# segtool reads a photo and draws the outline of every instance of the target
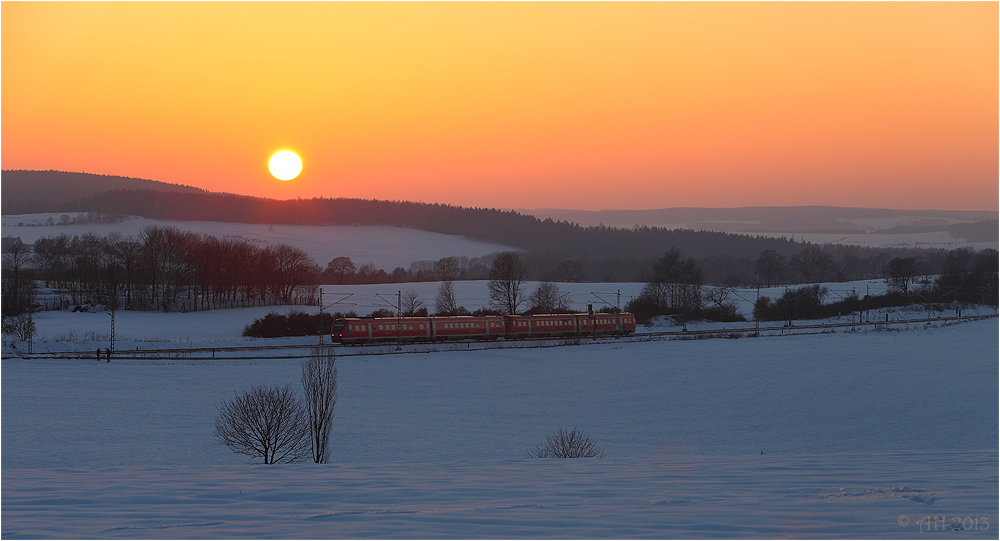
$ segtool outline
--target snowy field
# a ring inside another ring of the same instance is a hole
[[[336,257],[350,257],[357,267],[369,262],[388,272],[399,266],[407,268],[416,261],[437,259],[450,256],[478,257],[511,248],[502,245],[472,241],[461,237],[405,228],[364,226],[324,226],[249,224],[218,222],[174,221],[132,218],[113,224],[44,225],[50,216],[58,223],[62,214],[2,215],[2,236],[20,237],[24,243],[33,243],[39,238],[66,234],[71,236],[92,233],[102,237],[114,231],[126,236],[138,236],[146,226],[171,226],[179,229],[222,238],[227,237],[241,238],[260,245],[283,243],[298,247],[306,252],[322,267]],[[78,213],[68,213],[72,218]]]
[[[990,320],[885,332],[849,332],[755,338],[624,343],[611,341],[555,348],[415,353],[339,357],[339,389],[330,465],[251,466],[211,437],[217,404],[255,383],[299,385],[300,361],[279,359],[221,360],[26,360],[11,356],[6,343],[2,367],[2,537],[119,538],[486,538],[892,537],[996,537],[998,498],[998,320]],[[239,343],[242,320],[226,329],[210,327],[245,310],[182,314],[140,314],[146,338],[209,335]],[[608,458],[579,460],[530,460],[524,455],[546,436],[562,427],[583,429],[597,439]],[[40,313],[38,324],[48,333],[68,316],[107,323],[105,314]]]
[[[727,340],[587,341],[577,346],[480,350],[449,347],[367,348],[376,355],[352,356],[362,348],[341,348],[331,464],[251,465],[211,437],[218,404],[255,383],[299,385],[300,359],[197,359],[180,354],[169,360],[20,359],[26,345],[3,338],[0,372],[3,429],[0,433],[0,538],[836,538],[998,537],[998,330],[996,318],[960,324],[913,324],[888,331],[835,332]],[[107,226],[16,226],[24,217],[3,216],[3,233],[31,242],[39,236],[117,231],[133,235],[145,225],[171,225],[217,236],[236,235],[259,242],[286,242],[303,248],[322,264],[339,255],[386,268],[452,255],[481,256],[504,248],[420,231],[385,228],[321,228],[133,220]],[[250,308],[188,313],[116,312],[116,350],[249,346],[288,346],[268,354],[302,354],[291,346],[316,343],[317,338],[247,339],[242,328],[270,311],[318,311],[316,306]],[[107,349],[111,319],[106,313],[38,312],[34,353]],[[325,310],[367,313],[412,288],[432,310],[438,283],[323,286]],[[583,460],[530,460],[524,456],[548,434],[574,426],[594,436],[608,457]],[[558,284],[573,309],[626,303],[643,284]],[[455,282],[456,301],[472,311],[486,304],[486,282]],[[883,293],[883,281],[828,284],[831,302],[852,292]],[[949,307],[944,313],[905,309],[871,313],[874,320],[956,315]],[[757,290],[737,290],[739,309],[748,316]],[[691,322],[691,330],[753,325]],[[963,315],[996,313],[990,308],[963,307]],[[784,286],[760,291],[760,295],[781,296]],[[851,321],[847,314],[828,322]]]

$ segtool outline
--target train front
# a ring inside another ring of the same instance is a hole
[[[343,343],[344,334],[344,330],[347,324],[347,319],[338,319],[334,321],[331,332],[331,341],[334,343]]]

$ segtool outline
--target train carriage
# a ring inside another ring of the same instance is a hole
[[[502,318],[498,316],[486,316],[482,317],[466,316],[457,316],[453,317],[438,317],[430,318],[432,322],[432,339],[439,340],[462,340],[466,339],[485,340],[504,336],[503,323]]]
[[[579,335],[578,314],[539,314],[541,315],[519,316],[518,317],[528,322],[528,336],[535,338],[576,336]]]
[[[430,335],[430,318],[386,318],[366,319],[348,318],[335,321],[330,337],[336,342],[349,343],[360,343],[399,340],[410,341],[420,341],[427,340]]]

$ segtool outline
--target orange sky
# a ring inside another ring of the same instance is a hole
[[[277,198],[352,197],[435,202],[479,207],[638,209],[689,206],[830,205],[868,207],[998,210],[998,153],[998,3],[256,3],[3,2],[2,15],[2,168],[80,171],[146,178],[222,191]],[[284,184],[267,172],[269,155],[283,148],[298,152],[305,166],[300,177]]]

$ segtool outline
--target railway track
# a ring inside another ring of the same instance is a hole
[[[499,349],[539,348],[568,346],[597,342],[643,342],[656,340],[730,338],[753,336],[776,336],[830,332],[839,329],[854,331],[869,331],[918,324],[962,322],[996,318],[997,314],[903,319],[881,321],[853,322],[796,325],[738,326],[707,330],[683,330],[640,333],[619,337],[537,338],[506,341],[460,341],[398,345],[394,342],[360,345],[324,345],[333,348],[338,357],[382,355],[447,351],[477,351]],[[237,346],[227,347],[167,348],[120,350],[113,353],[114,360],[184,360],[197,361],[306,359],[319,344],[306,345]],[[39,359],[94,359],[93,352],[69,351],[22,354],[22,358]]]

